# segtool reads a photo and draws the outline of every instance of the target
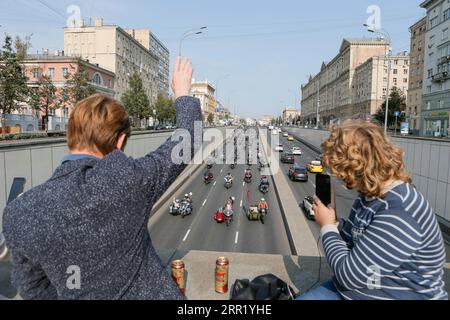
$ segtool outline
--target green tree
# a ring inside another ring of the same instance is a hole
[[[35,110],[39,113],[39,111],[43,111],[45,115],[44,119],[45,131],[48,131],[48,122],[50,111],[53,110],[58,109],[60,106],[56,98],[56,88],[53,83],[51,78],[46,75],[40,77],[37,88],[34,88],[32,92],[30,101],[33,108]]]
[[[148,97],[144,89],[142,80],[139,74],[137,72],[130,76],[129,81],[130,88],[124,93],[121,99],[123,104],[132,118],[133,126],[138,126],[137,120],[145,119],[150,117],[150,102]]]
[[[211,113],[209,113],[207,119],[207,123],[208,121],[209,125],[212,125],[214,121],[214,115]]]
[[[17,58],[20,62],[21,61],[25,60],[28,54],[29,49],[32,48],[31,39],[31,35],[27,35],[24,39],[22,39],[18,36],[16,36],[15,41],[15,46]]]
[[[160,122],[167,122],[174,123],[176,118],[176,110],[172,99],[163,95],[158,95],[158,97],[157,101],[155,105],[156,115],[157,120]]]
[[[0,109],[3,114],[9,114],[18,109],[21,103],[27,101],[29,92],[27,84],[28,79],[21,64],[22,60],[19,59],[17,55],[13,50],[12,45],[12,40],[10,36],[6,36],[4,45],[0,55]]]
[[[401,90],[396,87],[393,87],[390,94],[389,99],[388,122],[388,127],[394,126],[396,118],[395,116],[395,112],[400,112],[401,116],[396,119],[400,122],[405,121],[406,101],[405,95]],[[374,116],[374,120],[381,125],[384,126],[385,122],[386,106],[386,102],[384,102],[378,112]]]
[[[60,99],[61,105],[67,107],[71,107],[75,106],[78,102],[98,92],[91,83],[87,69],[81,59],[77,59],[76,63],[78,67],[77,72],[72,74],[69,73],[66,77],[66,81],[65,85],[61,91]]]

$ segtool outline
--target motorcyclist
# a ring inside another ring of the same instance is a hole
[[[229,203],[232,205],[230,206],[234,206],[235,198],[234,197],[230,197],[227,201],[227,205]]]
[[[232,174],[231,173],[230,171],[225,177],[225,181],[231,181],[229,182],[233,183],[234,178]]]
[[[258,205],[258,210],[260,211],[264,209],[265,209],[267,213],[268,209],[268,205],[265,199],[263,198],[262,198]]]
[[[211,171],[209,169],[205,172],[204,177],[204,179],[207,180],[213,180],[214,177]]]
[[[192,195],[194,194],[190,193],[189,194],[185,194],[184,199],[185,200],[192,204],[193,200],[192,199]]]
[[[245,171],[245,173],[244,178],[245,178],[249,177],[251,180],[252,176],[252,170],[249,168],[248,167]]]
[[[266,186],[269,187],[270,183],[269,184],[269,180],[267,176],[264,176],[261,178],[260,187]]]

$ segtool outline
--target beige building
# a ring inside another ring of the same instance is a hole
[[[286,124],[293,124],[296,119],[299,115],[299,113],[297,109],[293,108],[286,108],[285,110],[284,108],[282,115],[283,123]]]
[[[409,87],[408,92],[408,101],[406,113],[409,123],[409,128],[417,133],[419,133],[420,128],[420,115],[422,108],[422,101],[424,68],[425,48],[425,39],[427,20],[425,17],[410,27],[411,38],[410,59]]]
[[[193,81],[191,88],[191,95],[199,99],[201,103],[201,107],[204,118],[206,120],[209,114],[215,115],[216,107],[217,109],[218,104],[215,98],[215,89],[209,81],[197,82]]]
[[[146,48],[158,58],[158,92],[165,95],[169,95],[169,75],[170,53],[166,46],[161,42],[151,30],[147,29],[125,29],[129,34]]]
[[[403,55],[383,56],[378,56],[370,58],[364,63],[359,66],[355,69],[352,90],[353,113],[352,118],[371,119],[371,116],[378,112],[382,105],[386,100],[386,94],[390,94],[392,88],[395,87],[402,91],[406,97],[408,91],[409,71],[409,56],[405,52]],[[390,60],[391,66],[391,71],[388,77],[388,65]],[[389,76],[389,93],[387,93],[388,78]]]
[[[79,28],[74,25],[64,28],[64,48],[66,55],[79,57],[115,73],[115,83],[114,87],[116,92],[115,98],[119,99],[129,86],[129,77],[136,72],[140,73],[144,87],[152,105],[156,102],[158,90],[158,84],[157,80],[158,70],[158,58],[153,54],[144,46],[137,41],[123,29],[115,25],[107,25],[103,23],[103,19],[96,19],[94,26],[87,26],[82,24]]]
[[[353,99],[353,93],[354,79],[356,68],[372,57],[386,55],[389,49],[389,44],[386,40],[380,39],[344,39],[341,46],[338,54],[328,63],[323,63],[320,71],[315,77],[311,76],[307,84],[302,86],[302,122],[304,123],[316,125],[317,115],[319,115],[319,123],[326,125],[332,121],[352,118],[355,113]]]

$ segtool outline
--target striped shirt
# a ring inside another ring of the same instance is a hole
[[[338,290],[344,299],[353,300],[367,299],[386,300],[398,299],[402,300],[429,299],[448,299],[448,295],[444,288],[443,278],[446,255],[442,234],[435,215],[430,205],[423,195],[412,186],[405,183],[395,183],[385,194],[385,199],[367,199],[361,194],[355,202],[348,221],[345,222],[341,232],[333,225],[323,226],[322,231],[322,241],[327,259],[334,273],[334,281]]]

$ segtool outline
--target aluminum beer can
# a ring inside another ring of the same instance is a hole
[[[172,276],[173,279],[177,284],[182,294],[185,294],[185,265],[183,261],[179,260],[174,260],[176,261],[173,261],[171,266]]]
[[[217,293],[224,294],[228,292],[228,287],[229,265],[229,260],[225,257],[219,257],[216,262],[215,279],[215,290]]]

